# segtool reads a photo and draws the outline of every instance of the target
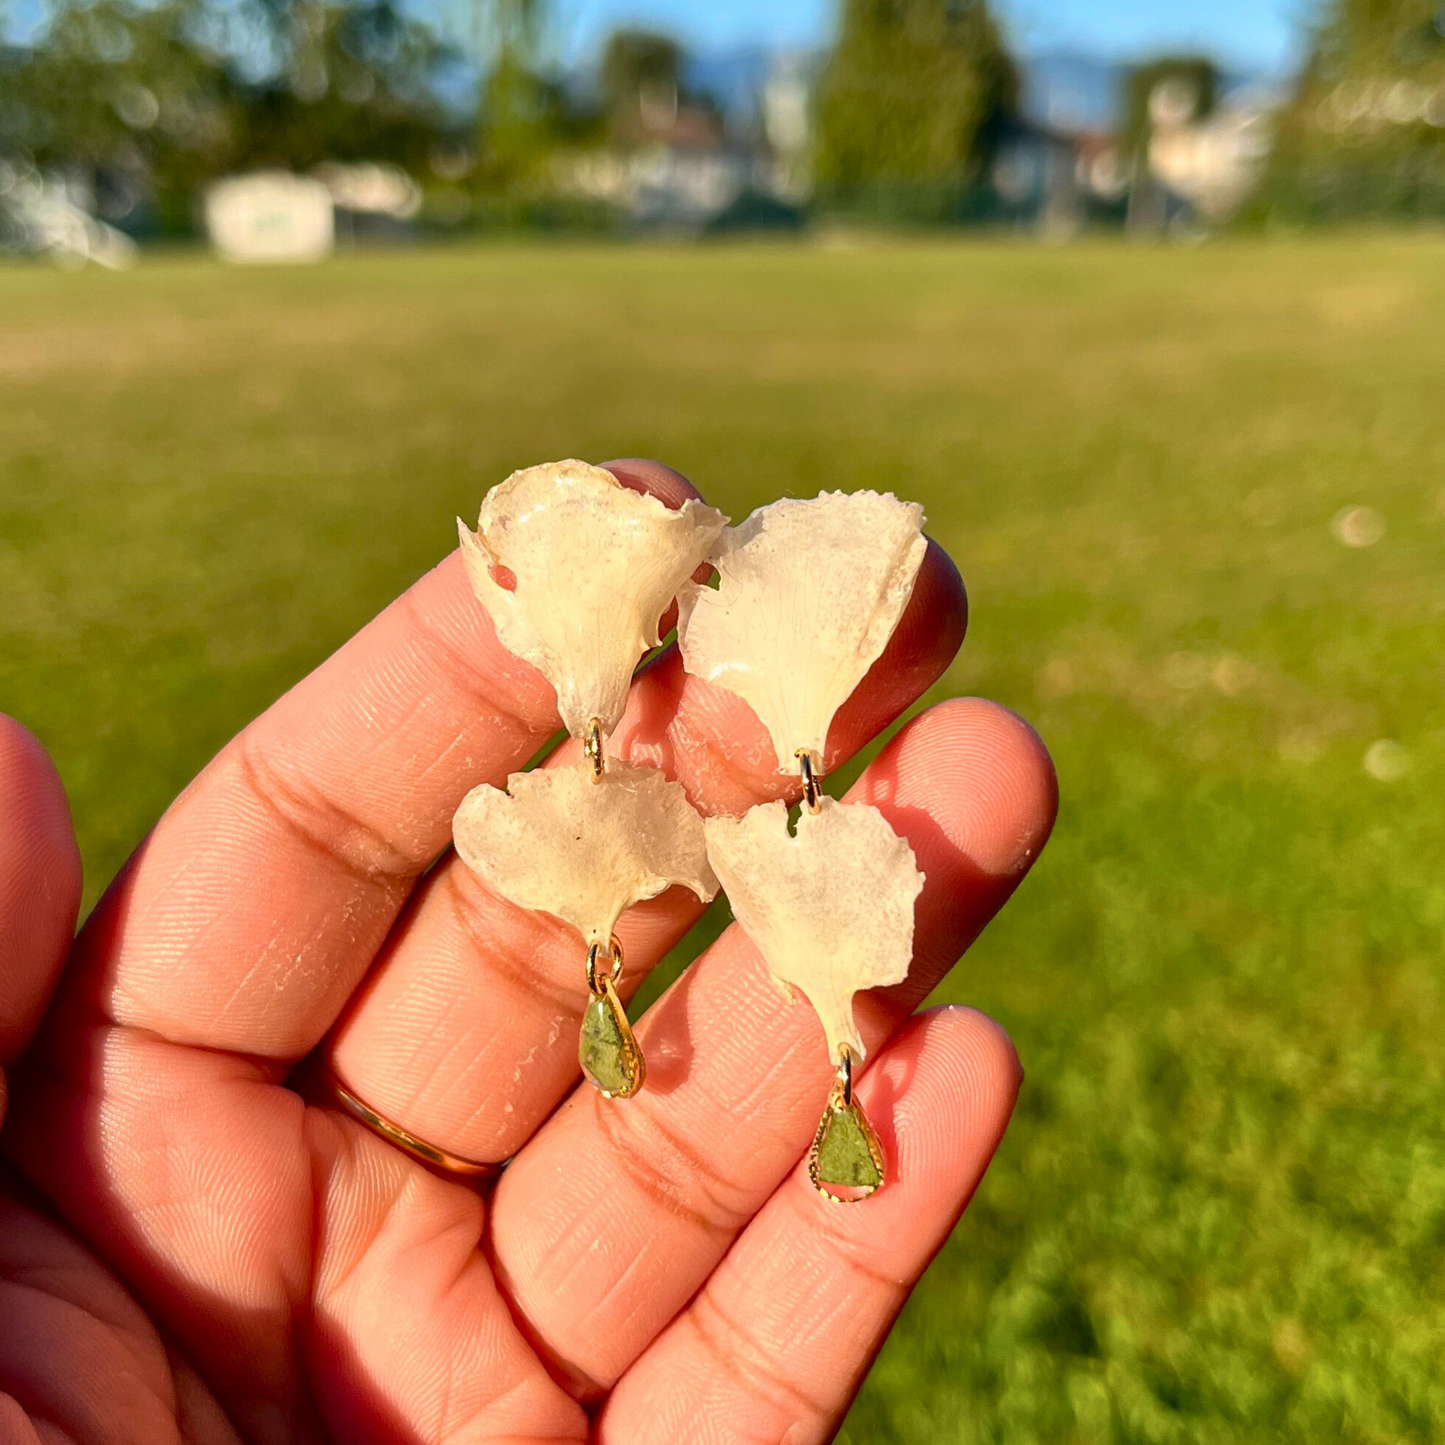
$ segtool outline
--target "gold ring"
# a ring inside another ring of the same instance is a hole
[[[474,1180],[493,1180],[502,1172],[505,1164],[476,1161],[455,1154],[414,1135],[380,1114],[349,1089],[329,1066],[322,1065],[316,1070],[315,1079],[327,1101],[335,1104],[374,1133],[419,1162],[449,1174]]]

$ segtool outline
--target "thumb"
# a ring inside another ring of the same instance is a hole
[[[39,742],[14,720],[0,713],[0,1066],[13,1061],[37,1028],[59,976],[74,932],[81,894],[81,864],[64,788],[53,764]],[[0,1078],[0,1117],[4,1111],[4,1083]]]

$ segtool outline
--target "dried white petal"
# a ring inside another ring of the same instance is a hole
[[[822,756],[832,718],[882,652],[909,599],[926,550],[922,507],[887,494],[827,492],[812,500],[781,500],[757,511],[723,536],[711,559],[721,575],[717,591],[688,582],[679,593],[679,642],[686,671],[731,690],[746,700],[770,732],[781,771],[794,771],[796,751],[804,748]]]
[[[915,901],[924,884],[909,843],[895,834],[882,814],[869,804],[842,804],[824,797],[819,814],[801,813],[794,836],[788,836],[786,805],[779,801],[756,806],[739,819],[718,815],[705,821],[708,855],[740,925],[757,946],[774,978],[801,991],[819,1014],[833,1060],[845,1042],[860,1061],[865,1049],[853,1018],[853,996],[859,990],[903,982],[911,963]]]
[[[675,511],[655,497],[622,486],[609,472],[573,459],[520,470],[492,489],[483,501],[476,534],[458,520],[461,547],[473,589],[489,612],[503,646],[538,669],[556,689],[562,719],[570,734],[584,736],[591,718],[599,717],[604,735],[610,733],[623,713],[633,670],[646,649],[658,645],[658,622],[684,582],[701,563],[727,524],[724,515],[692,498]],[[515,579],[514,591],[495,580],[493,566],[505,567]]]
[[[702,822],[681,787],[657,770],[609,758],[604,776],[594,783],[589,764],[512,774],[506,792],[486,784],[469,792],[453,818],[453,835],[459,857],[498,893],[524,908],[546,911],[575,926],[591,942],[607,942],[622,911],[637,901],[655,896],[674,883],[683,884],[707,902],[719,887],[707,859]]]

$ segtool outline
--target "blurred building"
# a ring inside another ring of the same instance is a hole
[[[317,261],[330,254],[334,241],[334,215],[330,193],[321,181],[279,171],[227,177],[206,188],[203,205],[206,229],[214,249],[223,259],[235,263],[301,263]]]
[[[809,114],[816,57],[788,52],[753,70],[754,89],[746,100],[735,82],[724,102],[691,98],[674,85],[645,93],[637,110],[604,146],[559,154],[552,178],[564,193],[609,204],[636,228],[692,233],[733,223],[795,224],[808,192]]]
[[[420,187],[408,173],[394,165],[326,162],[307,177],[283,171],[264,171],[224,178],[207,187],[203,203],[205,227],[213,247],[223,259],[237,263],[305,263],[324,259],[336,245],[366,240],[394,241],[406,238],[423,201]]]
[[[1063,237],[1089,225],[1120,223],[1130,180],[1118,138],[1119,97],[1125,69],[1083,54],[1060,51],[1022,58],[1018,63],[1019,91],[1016,110],[1001,126],[989,179],[1004,219]]]
[[[340,246],[369,242],[397,242],[411,239],[423,202],[423,190],[415,178],[398,165],[375,162],[330,162],[319,164],[311,174],[325,186],[332,202],[336,241]]]
[[[788,51],[773,55],[761,92],[762,129],[774,162],[773,184],[780,197],[798,202],[806,201],[812,182],[810,159],[813,137],[813,92],[823,59],[816,52]]]
[[[1020,129],[999,155],[996,180],[1003,194],[1029,193],[1041,224],[1054,231],[1067,227],[1071,215],[1078,221],[1122,220],[1131,191],[1148,190],[1132,209],[1153,214],[1159,223],[1218,224],[1230,218],[1258,184],[1274,143],[1277,116],[1287,97],[1277,88],[1240,76],[1219,73],[1217,94],[1202,108],[1199,96],[1174,80],[1161,83],[1150,96],[1145,171],[1139,173],[1132,151],[1121,136],[1123,100],[1129,78],[1128,68],[1073,53],[1048,53],[1021,63]],[[1072,153],[1071,167],[1062,147]]]
[[[1121,156],[1117,137],[1111,130],[1069,130],[1046,127],[1023,119],[1011,119],[1003,128],[988,180],[997,198],[999,217],[1056,237],[1067,236],[1088,225],[1120,223],[1131,178]]]
[[[1148,166],[1153,175],[1175,195],[1186,201],[1201,221],[1218,224],[1234,214],[1259,182],[1273,145],[1275,121],[1285,98],[1273,87],[1246,84],[1224,93],[1209,114],[1195,121],[1172,121],[1168,116],[1156,120],[1149,139]]]

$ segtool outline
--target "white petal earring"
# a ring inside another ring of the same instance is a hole
[[[914,903],[923,884],[911,850],[875,808],[825,799],[819,785],[830,721],[883,650],[909,600],[926,548],[920,507],[871,492],[775,503],[730,532],[722,515],[694,500],[675,511],[623,487],[607,472],[570,460],[515,473],[486,496],[476,532],[459,527],[470,582],[507,648],[534,665],[554,686],[562,719],[587,756],[580,765],[512,775],[506,792],[484,785],[467,794],[453,821],[458,855],[491,886],[519,906],[549,912],[577,929],[584,943],[587,993],[578,1058],[590,1082],[607,1097],[629,1097],[642,1087],[646,1067],[616,990],[623,959],[614,929],[623,910],[677,882],[710,900],[723,879],[738,917],[782,987],[805,994],[818,1013],[836,1073],[809,1153],[809,1176],[826,1197],[845,1202],[865,1197],[884,1184],[888,1167],[877,1135],[852,1094],[853,1069],[865,1056],[852,1005],[858,990],[903,981],[911,961]],[[657,771],[606,758],[603,744],[623,714],[632,673],[674,595],[679,603],[679,640],[686,669],[745,698],[768,729],[782,771],[799,770],[806,804],[793,834],[782,802],[703,822],[680,787]],[[717,591],[688,580],[705,558],[719,569]]]
[[[587,944],[585,975],[589,996],[580,1035],[579,1060],[590,1081],[607,1097],[630,1097],[642,1087],[646,1068],[616,991],[623,955],[613,930],[624,909],[678,882],[706,901],[716,895],[717,881],[707,859],[702,821],[681,787],[654,768],[635,766],[613,759],[594,780],[592,763],[512,775],[506,792],[484,784],[467,795],[454,817],[453,830],[458,856],[498,893],[522,907],[547,912],[574,926]]]
[[[721,580],[717,589],[686,582],[679,593],[679,643],[687,671],[741,695],[768,729],[783,773],[800,769],[802,752],[819,775],[831,718],[882,652],[909,601],[926,549],[922,508],[884,493],[824,493],[812,500],[782,500],[760,509],[722,535],[711,557]]]
[[[721,580],[716,591],[687,584],[680,595],[679,640],[686,670],[743,696],[769,731],[781,771],[800,771],[805,803],[792,836],[784,803],[761,804],[739,818],[713,817],[704,824],[708,856],[741,924],[781,987],[804,994],[818,1014],[836,1072],[809,1154],[809,1177],[822,1195],[840,1204],[866,1198],[886,1181],[887,1165],[878,1136],[852,1094],[853,1072],[866,1053],[852,1014],[857,991],[903,981],[911,963],[914,903],[924,883],[910,847],[871,805],[838,803],[821,795],[819,781],[831,719],[883,650],[909,600],[926,548],[921,507],[864,491],[774,503],[723,535],[713,555]]]
[[[710,901],[718,885],[708,861],[702,823],[681,787],[658,770],[605,758],[604,742],[622,716],[633,671],[645,650],[658,644],[659,618],[723,531],[727,518],[693,499],[672,511],[654,497],[625,489],[607,471],[570,460],[516,472],[486,495],[475,535],[459,522],[463,552],[473,589],[490,614],[502,644],[537,668],[556,690],[562,721],[586,751],[581,765],[511,775],[506,792],[485,784],[469,792],[454,816],[453,835],[460,859],[501,895],[524,908],[546,911],[576,927],[586,945],[584,976],[589,994],[579,1037],[579,1061],[588,1080],[606,1097],[631,1097],[645,1082],[645,1063],[616,990],[624,959],[613,929],[624,909],[678,882]]]

